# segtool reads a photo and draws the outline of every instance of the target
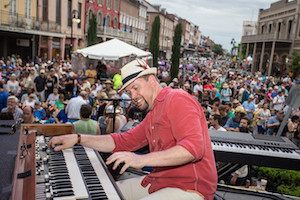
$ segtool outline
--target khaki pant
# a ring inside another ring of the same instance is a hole
[[[192,192],[185,191],[178,188],[164,188],[150,194],[148,192],[149,185],[145,188],[141,186],[141,182],[144,177],[143,175],[142,177],[132,178],[124,180],[118,181],[116,182],[125,199],[128,200],[204,200],[204,197],[199,194],[199,193],[191,191]]]

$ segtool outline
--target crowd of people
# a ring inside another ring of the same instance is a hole
[[[90,65],[78,71],[73,70],[69,59],[63,60],[57,58],[50,60],[38,58],[33,62],[25,62],[18,56],[14,55],[0,59],[0,108],[2,116],[7,117],[7,113],[11,113],[14,119],[22,118],[25,123],[74,123],[80,126],[88,126],[83,130],[90,129],[96,121],[100,128],[89,132],[103,134],[115,132],[119,132],[128,122],[143,119],[146,113],[141,112],[131,104],[129,95],[125,92],[117,93],[122,84],[122,79],[119,71],[111,75],[107,71],[107,65],[100,60],[96,66]],[[190,68],[185,63],[180,66],[178,78],[170,79],[170,64],[164,61],[160,62],[157,77],[162,87],[179,88],[186,91],[199,101],[205,110],[209,128],[222,131],[234,131],[258,134],[276,135],[288,107],[285,102],[290,89],[295,83],[290,76],[278,77],[268,77],[258,72],[252,75],[237,68],[231,68],[228,61],[207,60],[196,63]],[[288,137],[299,146],[299,125],[300,109],[294,110],[283,132],[284,136]],[[94,122],[80,123],[76,121],[92,119]],[[82,106],[88,104],[89,106]]]

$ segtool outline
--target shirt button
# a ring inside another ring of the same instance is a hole
[[[151,128],[153,131],[154,127],[154,126],[152,126]]]
[[[155,141],[157,140],[153,140],[153,143],[157,142]]]

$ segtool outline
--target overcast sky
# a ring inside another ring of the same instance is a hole
[[[229,50],[231,47],[230,43],[232,38],[233,38],[239,43],[241,39],[242,29],[242,25],[243,21],[248,20],[257,20],[258,12],[259,8],[269,8],[270,4],[277,1],[275,0],[147,0],[153,4],[158,4],[165,8],[166,8],[167,12],[176,14],[180,17],[184,18],[199,26],[200,29],[205,36],[209,36],[217,43],[221,44],[225,48]]]

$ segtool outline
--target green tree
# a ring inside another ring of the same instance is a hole
[[[172,63],[171,70],[171,81],[174,78],[178,77],[179,68],[180,54],[181,40],[182,30],[182,26],[180,23],[176,25],[173,40],[172,52],[171,63]]]
[[[159,48],[159,44],[160,26],[160,20],[159,16],[156,16],[152,24],[151,36],[150,37],[149,50],[152,54],[153,58],[153,65],[154,67],[158,67],[158,62]]]
[[[87,42],[88,44],[86,45],[90,46],[93,45],[97,43],[97,22],[96,17],[93,13],[91,17],[89,20],[89,25],[87,35]]]
[[[213,52],[218,55],[223,55],[224,53],[222,46],[223,45],[217,44],[215,44],[212,49]]]
[[[300,76],[300,54],[298,52],[294,51],[291,57],[291,63],[289,65],[289,70],[293,73],[293,77],[296,78]]]

